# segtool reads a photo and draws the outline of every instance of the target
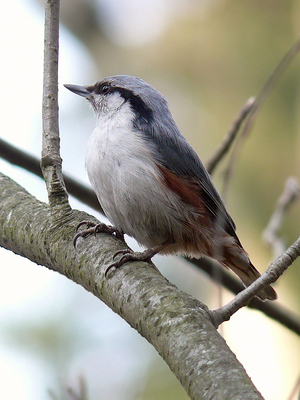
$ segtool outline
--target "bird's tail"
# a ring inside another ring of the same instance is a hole
[[[230,265],[230,267],[240,278],[245,285],[246,286],[248,286],[253,283],[256,279],[260,277],[261,275],[249,260],[249,263],[247,267],[247,269],[241,269],[241,268]],[[256,295],[258,297],[263,301],[268,300],[276,300],[277,296],[276,292],[271,286],[267,286]]]
[[[225,267],[230,268],[233,272],[237,274],[242,281],[246,287],[253,283],[256,279],[260,277],[261,275],[257,269],[253,265],[244,249],[236,244],[236,246],[231,246],[224,249],[224,256],[221,262]],[[267,300],[276,300],[277,296],[276,292],[271,286],[267,286],[256,295],[259,298],[264,301]]]

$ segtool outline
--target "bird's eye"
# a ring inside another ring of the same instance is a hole
[[[104,85],[102,88],[102,92],[103,94],[107,94],[108,93],[110,88],[109,87],[108,85]]]

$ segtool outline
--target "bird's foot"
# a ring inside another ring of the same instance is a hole
[[[113,263],[106,269],[105,273],[105,277],[106,277],[111,269],[114,268],[116,269],[121,267],[124,264],[130,261],[140,261],[149,262],[152,258],[155,255],[165,247],[168,243],[165,242],[161,244],[150,248],[149,248],[144,251],[140,252],[133,252],[133,251],[129,249],[117,251],[114,255],[113,258],[114,260],[118,255],[122,254],[121,258],[117,261]]]
[[[93,234],[100,233],[114,234],[117,238],[123,240],[124,242],[124,234],[112,226],[109,226],[103,223],[98,223],[98,224],[88,221],[83,221],[77,226],[76,230],[77,234],[74,236],[73,243],[74,247],[76,247],[77,240],[81,237],[84,238],[88,236]],[[79,228],[85,224],[87,228],[85,229],[78,232]]]

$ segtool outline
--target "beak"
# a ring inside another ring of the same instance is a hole
[[[91,92],[87,90],[87,87],[83,86],[74,85],[70,84],[65,84],[64,86],[69,90],[74,93],[83,97],[84,97],[89,100],[91,95]]]

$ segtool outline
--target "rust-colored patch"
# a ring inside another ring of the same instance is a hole
[[[161,165],[157,165],[157,166],[161,172],[165,182],[169,188],[179,196],[181,200],[191,205],[203,213],[204,208],[205,208],[204,204],[199,195],[200,189],[199,184],[188,179],[179,177],[171,171]]]
[[[162,175],[164,182],[170,190],[174,192],[187,206],[192,206],[193,210],[191,210],[190,218],[184,222],[185,228],[182,234],[185,247],[197,250],[201,247],[202,249],[202,253],[209,254],[211,250],[211,246],[209,242],[209,239],[212,228],[212,220],[204,201],[200,196],[201,190],[200,186],[197,182],[187,178],[178,177],[175,173],[160,165],[157,165]]]

